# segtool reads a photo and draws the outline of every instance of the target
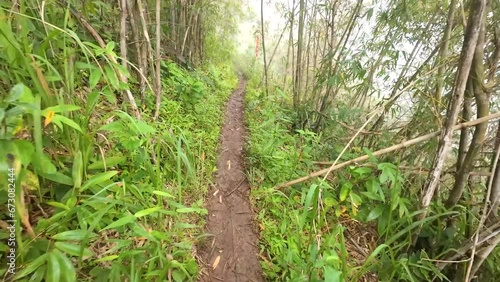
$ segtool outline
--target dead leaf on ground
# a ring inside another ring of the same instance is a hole
[[[220,261],[220,256],[217,256],[212,266],[213,269],[216,269]]]

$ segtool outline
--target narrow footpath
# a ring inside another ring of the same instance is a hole
[[[244,147],[246,132],[244,124],[244,97],[246,81],[241,79],[237,88],[230,98],[226,107],[224,125],[222,129],[217,167],[216,186],[210,188],[208,193],[207,206],[208,211],[206,232],[212,235],[199,250],[201,265],[204,269],[200,275],[200,281],[204,282],[215,281],[233,282],[256,281],[264,281],[258,257],[258,237],[253,218],[253,214],[249,200],[250,187],[246,178],[245,169]]]

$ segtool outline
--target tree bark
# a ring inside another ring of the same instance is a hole
[[[477,119],[489,115],[489,96],[483,91],[484,71],[483,62],[484,52],[485,32],[485,12],[483,15],[480,25],[480,30],[472,64],[472,68],[470,72],[469,78],[473,90],[477,108]],[[461,197],[474,161],[481,149],[486,136],[488,125],[487,123],[484,123],[476,125],[472,140],[463,162],[456,176],[454,186],[450,193],[445,207],[450,208],[457,204]]]
[[[156,0],[156,73],[155,78],[156,86],[155,84],[156,98],[156,104],[155,108],[154,121],[158,118],[160,112],[161,100],[162,89],[161,80],[161,13],[160,15],[161,7],[161,0]]]
[[[303,38],[304,26],[304,22],[305,0],[299,0],[299,22],[298,31],[297,50],[296,61],[297,61],[296,65],[295,78],[293,86],[293,106],[295,110],[298,108],[300,101],[300,96],[302,76],[302,64],[303,60],[302,56],[303,48]]]
[[[264,64],[265,88],[266,96],[268,96],[269,95],[268,90],[268,79],[267,64],[266,57],[265,40],[264,21],[264,17],[263,13],[264,9],[264,5],[263,0],[261,0],[261,12],[260,10],[261,16],[261,30],[262,38],[263,56]]]
[[[500,149],[500,122],[499,120],[495,141],[495,151],[491,162],[492,170],[494,167],[494,171],[492,171],[492,175],[493,179],[489,179],[492,181],[492,189],[490,192],[489,198],[491,203],[489,211],[488,220],[489,223],[498,222],[498,208],[500,204],[500,165],[495,158],[499,153]],[[496,167],[493,166],[496,162]]]
[[[462,49],[461,56],[456,76],[455,83],[447,112],[447,117],[441,137],[437,153],[434,158],[432,167],[428,179],[424,188],[424,193],[421,199],[421,208],[425,210],[417,217],[417,221],[426,218],[428,208],[440,182],[440,178],[448,153],[451,149],[453,128],[457,120],[461,105],[463,101],[466,84],[469,74],[475,50],[479,35],[480,25],[486,5],[486,0],[474,0],[471,6],[471,11]],[[414,244],[417,237],[415,235]]]
[[[290,186],[295,184],[300,183],[315,177],[323,175],[329,171],[334,171],[352,164],[355,164],[369,159],[371,155],[366,155],[338,164],[333,167],[319,170],[312,173],[306,176],[284,183],[280,184],[275,187],[282,188]],[[386,148],[376,151],[371,154],[374,156],[378,156],[404,148],[414,145],[440,135],[445,131],[443,130],[427,134]],[[458,124],[452,127],[450,131],[454,131],[466,127],[473,126],[477,124],[485,122],[493,119],[500,118],[500,112],[475,120],[464,123]],[[429,172],[433,172],[432,170]]]
[[[439,66],[437,77],[436,89],[434,96],[434,104],[437,112],[440,112],[439,109],[441,101],[443,87],[444,85],[444,78],[446,66],[443,62],[447,59],[448,55],[449,43],[453,26],[454,19],[454,15],[456,10],[456,4],[457,0],[451,0],[449,9],[448,14],[446,25],[441,43],[441,45],[438,56],[436,61]]]

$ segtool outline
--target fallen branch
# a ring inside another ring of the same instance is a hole
[[[277,190],[283,188],[299,183],[303,182],[312,178],[320,176],[332,171],[334,171],[347,166],[353,164],[364,161],[369,159],[370,155],[365,155],[339,164],[338,164],[329,168],[319,170],[308,175],[276,186]],[[414,145],[427,140],[431,139],[440,135],[442,131],[437,131],[406,141],[402,142],[402,143],[385,148],[372,153],[373,156],[379,156],[391,152]],[[467,127],[473,126],[493,119],[500,118],[500,112],[488,115],[482,118],[463,123],[458,124],[451,128],[453,131],[461,129]]]
[[[484,229],[479,235],[477,242],[475,238],[477,236],[473,234],[473,238],[468,239],[464,240],[464,244],[458,249],[454,250],[454,254],[450,255],[437,263],[437,268],[441,270],[445,267],[450,263],[459,259],[472,250],[472,248],[478,248],[482,246],[482,245],[490,240],[497,240],[500,235],[500,222],[498,222]],[[470,262],[470,259],[466,260]]]
[[[407,171],[411,173],[420,174],[427,174],[431,171],[429,169],[420,167],[400,166],[399,165],[397,169]],[[491,176],[491,173],[487,171],[472,171],[468,174],[470,175],[479,176]],[[316,165],[323,166],[329,166],[333,164],[333,162],[317,161],[313,161],[312,163]],[[376,165],[372,164],[364,164],[363,167],[369,167],[376,168]],[[450,174],[454,174],[457,172],[455,171],[448,171],[444,173]]]
[[[383,133],[379,131],[372,131],[360,130],[360,133],[362,134],[375,135],[379,135]],[[352,131],[357,131],[359,130],[352,127],[351,127],[341,121],[335,121],[339,124],[345,128],[346,128]]]

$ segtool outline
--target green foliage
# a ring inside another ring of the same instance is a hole
[[[375,273],[381,281],[425,281],[433,277],[445,280],[444,276],[430,259],[435,259],[444,254],[431,254],[425,249],[407,252],[412,245],[413,233],[422,224],[428,227],[437,226],[425,229],[444,244],[444,237],[437,232],[442,224],[441,219],[456,213],[443,211],[420,222],[414,220],[416,215],[417,197],[411,189],[404,189],[406,178],[395,164],[377,161],[373,156],[367,166],[351,166],[336,173],[336,182],[312,181],[308,184],[297,184],[278,192],[272,187],[288,180],[303,176],[316,168],[312,161],[318,155],[331,154],[322,143],[322,138],[314,133],[302,130],[291,131],[291,112],[281,107],[278,96],[263,97],[257,90],[250,88],[247,95],[247,114],[250,131],[249,150],[251,185],[257,187],[252,194],[257,206],[262,238],[261,249],[270,259],[261,263],[268,279],[275,281],[357,281],[366,273]],[[345,227],[341,224],[347,216],[369,226],[375,223],[379,244],[369,251],[365,261],[356,262],[347,250],[349,242],[345,239]]]
[[[0,138],[0,212],[8,216],[8,185],[15,186],[17,272],[14,280],[29,281],[155,281],[162,280],[170,273],[174,281],[196,280],[198,267],[192,253],[196,233],[200,232],[205,212],[202,199],[215,167],[215,155],[222,117],[222,106],[237,81],[230,68],[222,65],[211,66],[192,73],[182,71],[172,63],[162,62],[171,72],[163,81],[165,93],[158,122],[153,122],[146,109],[141,121],[129,115],[120,93],[131,87],[118,80],[118,71],[133,80],[123,67],[110,61],[109,57],[116,57],[116,46],[112,41],[103,49],[84,39],[67,27],[76,24],[67,18],[67,10],[56,8],[46,10],[44,24],[39,19],[38,9],[32,9],[33,1],[22,1],[21,10],[9,16],[10,4],[0,3],[0,48],[5,51],[0,53]],[[3,239],[0,245],[3,259],[9,247]],[[145,105],[154,105],[155,96],[150,95],[144,100]],[[6,275],[7,265],[1,265],[0,275]],[[2,229],[1,238],[9,238],[8,230]]]

